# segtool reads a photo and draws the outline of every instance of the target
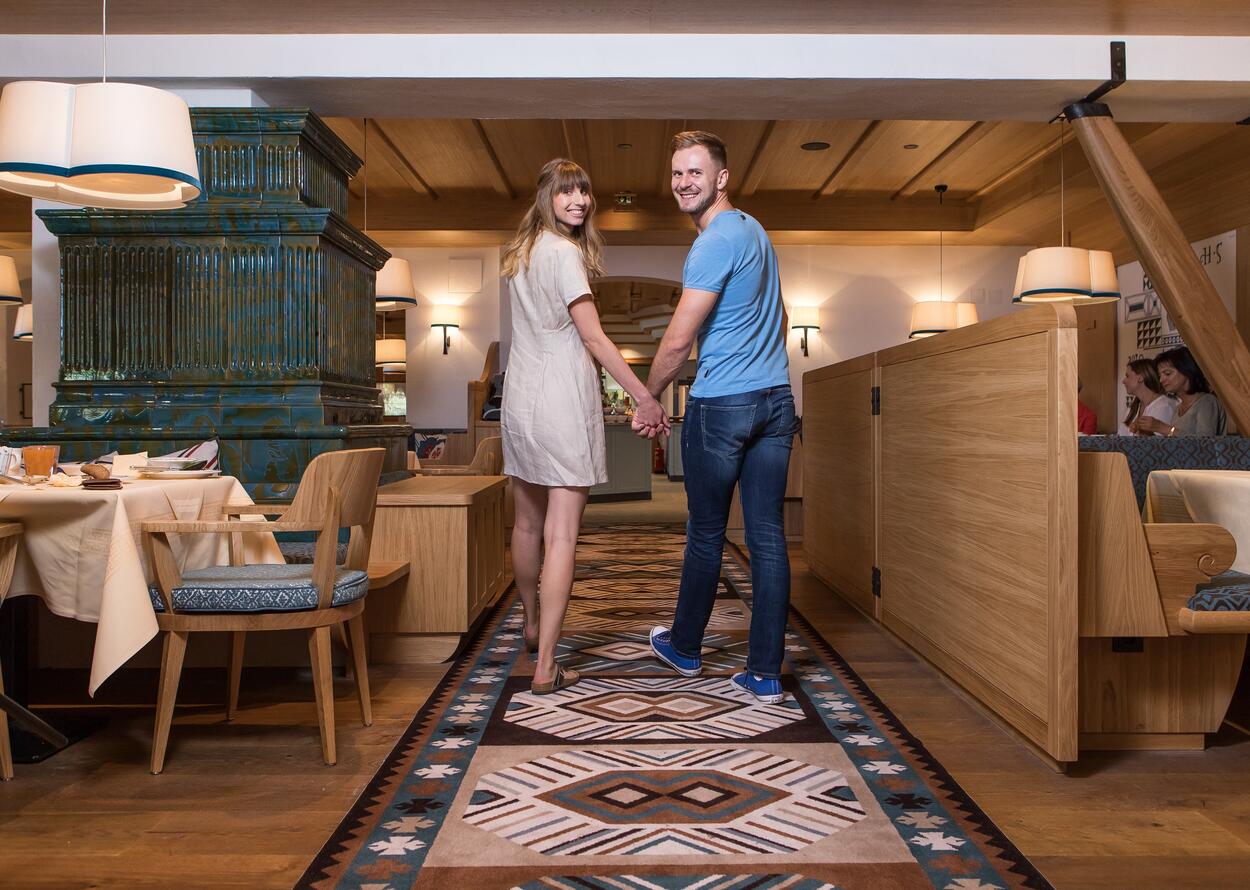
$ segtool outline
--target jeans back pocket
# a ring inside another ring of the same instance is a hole
[[[737,457],[742,453],[752,434],[757,405],[715,405],[703,404],[698,406],[703,450],[726,457]]]

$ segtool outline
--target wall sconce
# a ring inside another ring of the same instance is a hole
[[[795,306],[790,309],[791,317],[791,330],[802,330],[801,348],[804,357],[809,356],[809,350],[808,335],[811,330],[820,331],[819,308],[814,306]]]
[[[448,354],[450,343],[450,329],[458,329],[460,325],[460,307],[453,305],[435,305],[432,310],[431,328],[443,328],[443,355]]]
[[[18,309],[15,320],[13,339],[24,341],[29,341],[33,340],[33,305],[28,303],[21,305]]]

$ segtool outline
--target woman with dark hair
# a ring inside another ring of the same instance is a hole
[[[1129,396],[1129,408],[1119,427],[1119,435],[1155,435],[1142,429],[1138,421],[1147,418],[1155,419],[1171,428],[1175,412],[1175,401],[1164,395],[1153,360],[1142,358],[1130,361],[1127,365],[1121,382]]]
[[[1182,346],[1162,352],[1155,360],[1160,382],[1165,392],[1177,398],[1179,403],[1173,420],[1169,425],[1149,417],[1138,418],[1137,426],[1140,431],[1170,436],[1202,436],[1223,435],[1227,434],[1227,416],[1217,397],[1212,393],[1208,382],[1189,349]]]

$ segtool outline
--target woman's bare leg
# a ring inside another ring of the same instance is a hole
[[[515,505],[515,516],[510,548],[515,581],[524,609],[524,636],[528,639],[535,639],[539,635],[537,598],[544,526],[548,507],[548,487],[530,483],[512,476]]]
[[[535,683],[545,683],[554,679],[556,667],[555,650],[561,636],[563,622],[571,592],[575,567],[575,551],[583,513],[588,495],[588,488],[553,488],[548,489],[546,517],[543,533],[545,551],[541,574],[541,621],[537,662],[534,677]]]

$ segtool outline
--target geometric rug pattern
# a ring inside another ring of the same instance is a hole
[[[803,617],[793,610],[787,634],[782,703],[762,706],[727,680],[745,661],[751,597],[750,573],[727,551],[700,678],[680,678],[649,656],[648,627],[671,620],[681,568],[685,531],[679,527],[623,525],[586,529],[579,540],[576,579],[558,659],[584,673],[581,684],[547,697],[528,692],[534,664],[523,650],[521,608],[513,591],[501,598],[300,880],[298,888],[505,890],[876,890],[937,887],[946,890],[1048,888],[1049,884]]]

